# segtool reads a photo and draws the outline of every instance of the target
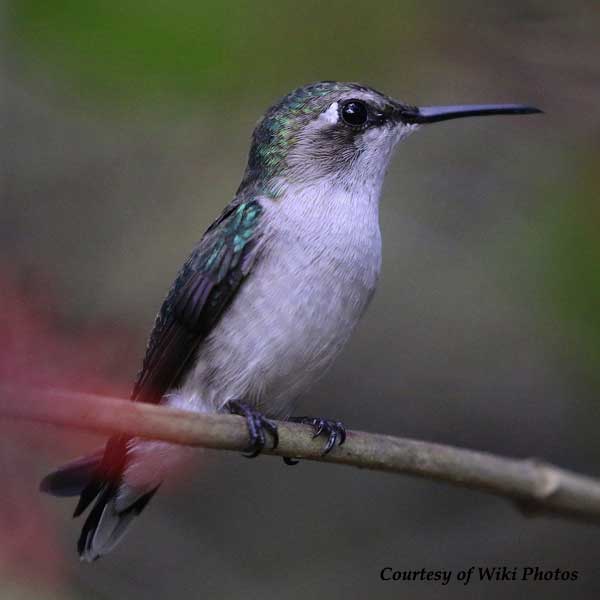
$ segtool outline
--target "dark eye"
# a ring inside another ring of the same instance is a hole
[[[341,115],[343,120],[348,124],[355,127],[362,126],[367,122],[368,116],[368,112],[365,103],[357,100],[350,100],[343,104],[341,111]]]

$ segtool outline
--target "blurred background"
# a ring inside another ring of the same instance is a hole
[[[0,379],[126,396],[139,366],[154,315],[178,268],[206,227],[234,194],[244,169],[252,127],[267,107],[293,87],[318,79],[357,80],[410,103],[523,102],[543,107],[545,116],[464,120],[428,127],[401,146],[390,168],[382,199],[383,271],[377,295],[346,352],[297,412],[340,418],[352,428],[408,436],[519,457],[535,456],[583,473],[600,476],[600,268],[600,4],[591,1],[527,0],[479,3],[465,1],[291,2],[120,1],[17,0],[1,3],[0,141]],[[544,516],[529,520],[500,499],[427,481],[309,463],[290,468],[270,458],[248,461],[233,453],[200,452],[192,468],[158,494],[122,546],[93,566],[78,562],[74,546],[81,524],[70,519],[74,503],[38,495],[38,479],[52,467],[103,442],[101,438],[44,426],[0,422],[0,466],[4,477],[0,499],[0,597],[45,599],[162,598],[414,598],[463,597],[593,598],[600,594],[600,529]],[[381,567],[463,569],[475,565],[577,569],[577,582],[477,584],[382,583]]]

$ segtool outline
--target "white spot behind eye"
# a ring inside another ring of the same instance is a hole
[[[339,117],[338,108],[338,102],[335,102],[330,105],[330,107],[319,116],[319,120],[327,123],[332,125],[338,122]]]

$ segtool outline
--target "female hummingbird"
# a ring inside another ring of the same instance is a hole
[[[374,293],[381,265],[379,200],[385,172],[396,144],[425,124],[469,116],[538,113],[538,108],[515,104],[420,107],[403,104],[371,88],[353,83],[323,81],[295,89],[267,111],[254,130],[247,166],[236,196],[207,230],[179,272],[159,312],[132,395],[132,401],[158,403],[196,412],[229,411],[246,416],[250,437],[249,456],[256,456],[265,444],[267,434],[277,443],[277,430],[270,418],[289,419],[296,399],[323,374],[346,343]],[[58,469],[42,480],[41,490],[60,496],[80,495],[75,517],[92,505],[79,539],[78,550],[82,560],[93,561],[114,547],[157,490],[167,473],[183,460],[189,449],[161,442],[114,435],[103,450]],[[344,441],[345,433],[342,423],[319,418],[300,417],[328,438],[323,452]]]

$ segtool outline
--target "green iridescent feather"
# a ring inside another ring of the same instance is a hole
[[[160,402],[162,395],[176,384],[186,370],[190,358],[199,344],[210,331],[248,273],[251,265],[251,250],[255,247],[257,229],[262,211],[260,204],[253,200],[245,202],[232,202],[207,231],[182,268],[168,294],[159,312],[148,345],[145,358],[132,395],[133,399],[146,402]]]

